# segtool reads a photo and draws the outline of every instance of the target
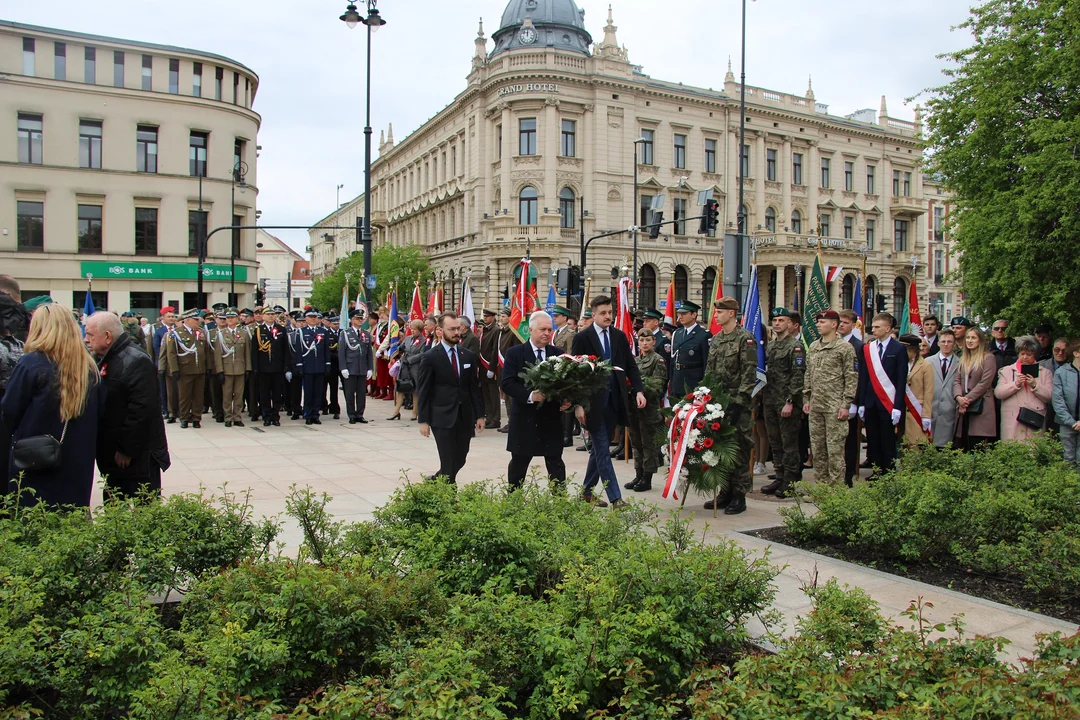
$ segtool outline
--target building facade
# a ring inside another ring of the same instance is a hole
[[[277,237],[261,229],[257,231],[256,252],[261,299],[264,304],[279,305],[290,310],[302,309],[309,302],[311,287],[310,262]]]
[[[96,306],[116,311],[137,310],[154,317],[162,306],[195,307],[197,298],[200,244],[206,243],[203,283],[206,307],[216,302],[251,303],[257,278],[255,231],[212,230],[255,223],[257,190],[257,135],[261,120],[252,108],[258,85],[256,73],[231,59],[205,52],[2,21],[0,25],[0,267],[19,280],[25,296],[48,294],[62,304],[81,307],[89,278]]]
[[[837,117],[815,98],[812,87],[799,94],[746,86],[745,144],[739,153],[739,87],[729,67],[722,89],[705,89],[654,79],[635,66],[619,42],[610,9],[601,42],[594,44],[574,0],[510,0],[489,43],[480,26],[465,89],[444,109],[399,143],[384,135],[372,171],[372,224],[376,243],[423,245],[450,295],[464,273],[471,276],[474,295],[490,306],[504,298],[516,264],[528,252],[538,271],[542,298],[550,271],[578,264],[582,238],[648,223],[655,198],[662,195],[665,225],[656,240],[638,232],[638,306],[662,306],[668,284],[674,282],[676,299],[704,300],[723,266],[723,232],[736,232],[740,156],[747,228],[756,252],[763,303],[789,306],[800,296],[821,238],[824,263],[839,269],[829,287],[835,305],[851,306],[855,281],[864,264],[868,301],[882,295],[888,309],[899,311],[914,276],[925,309],[932,270],[927,199],[920,162],[918,109],[913,122],[889,116],[883,97],[880,108]],[[594,293],[609,289],[612,275],[633,261],[634,239],[627,233],[591,243],[586,256]],[[719,229],[699,234],[698,192],[708,189],[719,203]],[[339,251],[312,233],[313,271],[318,275],[333,267]],[[362,197],[325,220],[362,208]],[[345,255],[356,248],[344,242]]]

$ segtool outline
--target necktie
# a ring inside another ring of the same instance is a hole
[[[538,363],[542,363],[544,361],[543,352],[541,349],[537,349],[536,352],[536,358]]]
[[[605,327],[602,332],[601,339],[602,337],[602,343],[603,355],[605,360],[609,360],[611,357],[610,347],[608,341],[608,331]]]
[[[460,378],[460,372],[456,352],[456,348],[451,348],[450,352],[452,365],[456,376]]]
[[[883,358],[885,347],[884,343],[879,343],[879,358]]]
[[[946,376],[949,364],[948,359],[946,358],[942,358],[941,365],[942,378],[944,379]]]

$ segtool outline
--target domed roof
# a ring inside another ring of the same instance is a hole
[[[509,0],[501,19],[500,28],[491,35],[495,45],[492,56],[510,49],[551,47],[580,53],[588,55],[592,39],[584,26],[584,11],[578,8],[574,0]]]

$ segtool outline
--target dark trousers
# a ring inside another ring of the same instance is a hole
[[[440,463],[436,476],[445,476],[450,483],[456,484],[456,476],[465,463],[474,432],[474,427],[466,421],[459,411],[459,418],[452,428],[430,428],[436,442]]]
[[[200,422],[203,409],[203,391],[205,387],[206,378],[205,374],[181,374],[178,381],[179,401],[179,416],[182,421]]]
[[[512,453],[507,472],[509,484],[511,491],[519,489],[523,484],[530,464],[534,456],[527,454]],[[566,469],[562,456],[561,447],[558,453],[544,456],[545,463],[548,476],[554,481],[553,489],[564,490],[566,485]]]
[[[118,475],[114,473],[106,476],[103,491],[104,498],[121,500],[134,498],[143,487],[157,494],[161,492],[161,468],[153,458],[149,458],[147,462],[147,472],[140,474],[128,474]]]
[[[247,408],[250,418],[254,420],[260,417],[261,413],[260,408],[259,373],[251,372],[246,372],[246,396]]]
[[[218,381],[216,375],[208,376],[209,395],[212,414],[215,420],[223,421],[224,417],[224,402],[222,385]]]
[[[170,416],[169,410],[168,393],[165,373],[159,371],[158,376],[159,395],[160,397],[161,408],[163,416]]]
[[[596,423],[590,431],[591,448],[583,484],[583,491],[587,494],[592,494],[592,488],[601,481],[607,494],[609,501],[613,502],[621,498],[621,490],[610,455],[609,440],[615,425],[615,411],[610,406],[602,410],[604,418],[602,422]]]
[[[179,418],[179,393],[177,381],[168,373],[159,373],[159,381],[160,391],[162,395],[162,403],[163,413],[172,418]]]
[[[287,413],[296,416],[302,414],[303,410],[302,400],[303,392],[303,376],[298,372],[294,371],[292,380],[287,383],[285,406]]]
[[[364,374],[359,374],[343,379],[344,396],[347,414],[350,419],[359,419],[363,418],[366,407],[366,382]]]
[[[849,430],[845,447],[845,481],[850,487],[854,478],[858,476],[860,460],[860,448],[861,444],[860,440],[859,421],[856,414],[849,422]]]
[[[336,367],[332,365],[330,371],[324,375],[324,383],[328,392],[329,401],[326,400],[327,393],[323,393],[323,401],[322,406],[325,411],[335,415],[340,414],[339,393],[339,373]]]
[[[765,424],[772,453],[772,460],[777,480],[791,484],[801,480],[803,466],[799,444],[799,437],[804,420],[801,410],[793,408],[791,416],[786,418],[781,416],[783,405],[769,404],[763,406]],[[758,462],[764,462],[764,458],[759,458]]]
[[[324,383],[325,373],[303,373],[302,378],[303,400],[303,415],[306,420],[311,420],[319,418],[323,403],[324,395]]]
[[[498,383],[495,379],[489,380],[485,376],[481,381],[481,390],[484,403],[486,421],[495,425],[500,425],[501,421],[501,409],[499,387]]]
[[[564,442],[572,440],[574,432],[575,419],[572,411],[564,411],[561,416],[562,426],[562,434]]]
[[[887,472],[894,467],[898,449],[896,435],[896,427],[891,423],[891,418],[881,406],[866,409],[864,419],[867,438],[867,456],[872,466],[879,468],[881,472]]]
[[[280,420],[280,412],[283,401],[285,379],[282,372],[259,372],[258,377],[258,384],[260,396],[260,410],[264,421],[271,421]]]

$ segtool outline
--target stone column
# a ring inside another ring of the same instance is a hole
[[[840,300],[840,291],[842,283],[842,277],[838,277],[833,282],[829,283],[829,288],[830,308],[839,310],[841,305]]]
[[[778,263],[775,267],[777,276],[776,285],[776,296],[775,301],[777,307],[787,307],[786,290],[786,265]]]

